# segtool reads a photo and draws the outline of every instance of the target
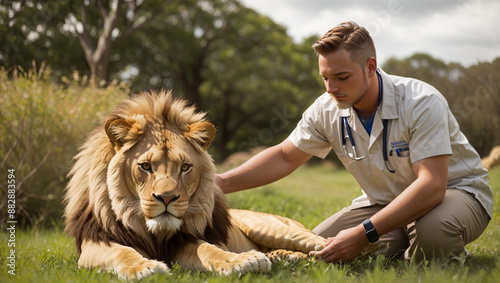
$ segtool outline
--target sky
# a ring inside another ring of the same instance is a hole
[[[246,6],[253,9],[259,13],[267,16],[277,23],[287,28],[287,33],[297,42],[311,35],[321,36],[333,27],[342,22],[353,21],[368,29],[375,43],[377,51],[377,58],[380,66],[390,57],[401,59],[408,57],[415,53],[419,52],[428,54],[447,63],[455,62],[468,66],[482,62],[489,62],[500,56],[500,0],[348,0],[239,0]]]

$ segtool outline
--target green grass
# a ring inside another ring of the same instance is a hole
[[[500,196],[500,167],[490,172],[491,181],[495,196],[494,218],[485,232],[479,239],[467,246],[472,255],[464,264],[452,264],[443,268],[432,263],[426,267],[419,267],[415,265],[408,265],[402,261],[391,261],[380,258],[368,258],[341,265],[304,261],[288,265],[283,263],[275,264],[269,274],[249,274],[242,277],[223,277],[210,273],[183,271],[176,266],[171,275],[157,274],[147,278],[142,282],[288,282],[466,282],[498,282],[500,277],[499,259],[500,235],[499,205],[498,200]],[[249,209],[285,215],[300,221],[310,229],[345,205],[360,193],[360,188],[347,172],[324,166],[302,167],[288,177],[274,184],[258,189],[227,195],[232,207]],[[8,274],[6,258],[10,254],[7,245],[8,234],[4,231],[0,232],[1,245],[0,274],[0,282],[120,282],[116,275],[84,269],[78,270],[73,240],[58,229],[36,231],[38,230],[16,231],[16,259],[17,267],[15,276]]]

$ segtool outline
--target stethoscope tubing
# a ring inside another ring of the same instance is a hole
[[[341,135],[342,145],[344,152],[350,158],[355,161],[362,160],[365,156],[358,157],[356,153],[355,147],[355,143],[351,133],[349,124],[348,123],[347,117],[343,116],[345,117],[341,117]],[[383,118],[383,158],[385,165],[387,169],[390,173],[395,173],[396,171],[390,167],[388,162],[387,145],[387,128],[388,120]],[[379,82],[379,91],[380,97],[383,92],[383,88],[381,74],[377,69],[377,73]],[[346,137],[348,138],[351,144],[353,152],[351,153],[347,153]],[[345,136],[344,127],[347,132],[347,136]]]

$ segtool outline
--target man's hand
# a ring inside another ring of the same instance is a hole
[[[351,261],[360,255],[364,248],[369,242],[365,234],[365,230],[362,224],[358,225],[358,226],[340,231],[336,236],[327,238],[326,244],[324,250],[310,252],[310,256],[314,256],[323,259],[327,262],[347,262]]]

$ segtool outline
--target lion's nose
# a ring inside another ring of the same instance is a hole
[[[157,199],[161,201],[166,205],[164,206],[168,206],[169,204],[170,203],[176,200],[181,196],[179,195],[159,195],[153,194],[153,196]]]

